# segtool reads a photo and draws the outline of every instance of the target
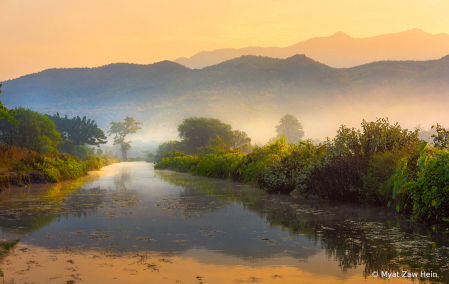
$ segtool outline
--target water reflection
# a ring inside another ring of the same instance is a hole
[[[28,192],[13,196],[0,197],[0,226],[3,239],[13,242],[20,238],[19,248],[5,254],[5,258],[16,264],[14,269],[9,266],[9,279],[24,275],[19,268],[30,255],[40,254],[39,266],[56,265],[64,270],[75,266],[65,261],[76,261],[78,269],[71,274],[61,273],[76,282],[85,274],[83,281],[106,278],[120,270],[121,274],[113,281],[126,283],[132,275],[139,279],[150,272],[153,280],[158,279],[153,272],[177,275],[172,281],[200,281],[194,277],[235,271],[240,277],[224,276],[220,283],[258,281],[286,283],[290,277],[301,275],[312,282],[359,281],[378,281],[370,275],[374,271],[433,271],[438,273],[437,282],[448,282],[448,251],[444,236],[434,233],[426,227],[399,221],[382,208],[365,208],[354,205],[302,200],[282,195],[268,195],[257,188],[224,180],[209,179],[185,174],[166,171],[154,171],[150,163],[124,163],[105,168],[104,173],[72,183],[56,185],[41,192]],[[38,278],[47,281],[54,276],[36,268],[25,273],[29,279]],[[105,275],[95,274],[91,267],[101,268]],[[184,279],[176,271],[187,271]],[[194,276],[192,271],[204,273]]]

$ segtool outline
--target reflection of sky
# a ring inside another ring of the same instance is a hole
[[[125,164],[122,173],[112,176],[105,176],[87,185],[66,200],[67,207],[77,208],[74,212],[56,217],[53,222],[23,238],[23,242],[50,248],[107,246],[113,243],[117,251],[129,251],[150,250],[170,254],[175,254],[194,248],[202,248],[247,259],[265,258],[281,255],[289,255],[302,259],[318,252],[314,249],[308,249],[315,244],[302,236],[289,237],[289,233],[269,226],[262,217],[239,204],[217,200],[214,196],[200,194],[191,187],[176,186],[168,183],[154,176],[149,167],[130,168]],[[82,212],[80,202],[88,203],[97,198],[100,193],[103,201],[94,211]],[[166,209],[175,204],[181,204],[180,209]],[[92,196],[88,195],[92,190]]]
[[[391,221],[395,226],[396,218],[383,209],[370,207],[366,208],[353,204],[340,204],[321,201],[306,201],[280,195],[267,195],[258,189],[224,180],[210,179],[185,174],[166,171],[153,171],[152,165],[144,163],[121,163],[104,169],[88,179],[81,188],[74,190],[59,186],[40,194],[21,194],[0,200],[3,209],[0,220],[2,236],[15,231],[19,234],[21,247],[32,247],[44,254],[61,256],[61,252],[69,248],[87,254],[108,250],[120,256],[121,261],[129,260],[129,256],[149,251],[160,256],[175,259],[184,265],[196,267],[209,264],[218,274],[222,266],[244,266],[255,270],[273,265],[292,268],[292,276],[300,270],[315,275],[331,275],[337,279],[348,281],[356,274],[361,278],[363,274],[365,255],[377,255],[376,246],[393,242],[381,232],[369,238],[370,223],[385,224]],[[338,266],[347,258],[360,257],[359,265],[347,270]],[[401,237],[415,233],[416,227],[405,227],[399,231],[389,231]],[[19,204],[28,204],[29,208],[20,208]],[[344,255],[348,252],[361,255]],[[432,251],[424,255],[427,259]],[[244,280],[251,276],[245,274]]]

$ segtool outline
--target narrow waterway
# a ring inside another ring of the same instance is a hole
[[[34,185],[0,194],[0,282],[9,283],[243,283],[251,282],[266,283],[382,283],[389,278],[392,283],[415,283],[423,281],[449,283],[449,244],[447,235],[427,227],[398,219],[396,215],[383,208],[314,200],[297,199],[289,195],[269,195],[257,188],[225,180],[211,179],[176,172],[153,170],[153,164],[137,162],[112,165],[77,181],[45,186]]]

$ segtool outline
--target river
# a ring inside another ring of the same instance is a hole
[[[319,200],[304,200],[288,195],[270,195],[255,187],[226,180],[212,179],[169,171],[153,170],[153,164],[142,162],[113,164],[76,181],[45,185],[34,185],[0,193],[0,275],[5,283],[252,283],[381,283],[389,278],[396,283],[414,283],[424,281],[449,283],[449,245],[447,235],[428,227],[400,219],[387,208],[365,206],[352,203],[338,203]]]

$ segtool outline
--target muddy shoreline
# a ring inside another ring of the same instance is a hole
[[[45,174],[37,171],[28,171],[24,172],[20,171],[4,171],[0,173],[0,192],[9,189],[16,187],[23,187],[30,184],[45,184],[50,183],[50,181]]]

